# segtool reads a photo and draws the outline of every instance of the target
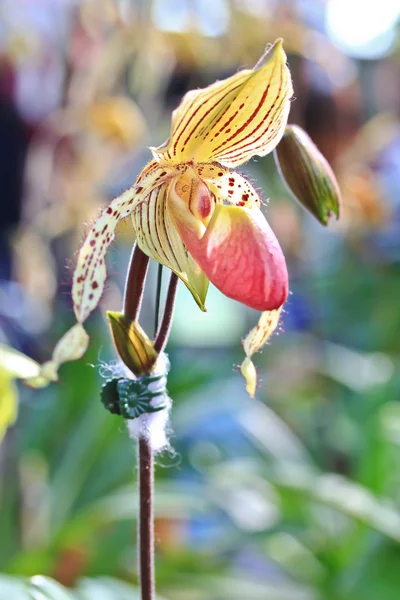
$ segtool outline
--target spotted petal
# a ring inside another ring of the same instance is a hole
[[[251,359],[252,355],[259,350],[266,344],[278,325],[282,308],[275,310],[263,312],[257,325],[248,334],[243,342],[243,345],[246,356],[241,366],[241,371],[246,380],[246,389],[251,397],[254,397],[257,383],[257,376],[255,367]]]
[[[216,199],[221,202],[228,202],[237,206],[246,206],[247,208],[260,207],[261,203],[258,193],[254,188],[240,173],[219,166],[221,165],[199,165],[196,169],[198,174],[207,185],[209,189]]]
[[[102,295],[106,276],[105,256],[109,246],[113,240],[115,228],[120,220],[129,216],[137,205],[146,198],[152,189],[162,185],[166,181],[176,172],[173,168],[167,167],[161,169],[156,163],[152,162],[146,168],[134,185],[112,201],[108,207],[104,209],[100,216],[90,231],[80,251],[73,279],[72,295],[74,304],[74,309],[77,320],[82,323],[97,305]]]
[[[133,211],[132,217],[139,246],[146,254],[160,263],[168,267],[178,275],[191,292],[200,309],[205,310],[204,305],[208,287],[208,280],[194,260],[188,253],[179,235],[168,209],[166,200],[171,183],[167,182],[162,186],[155,188],[148,194],[144,201],[139,203]]]
[[[168,203],[180,234],[188,250],[211,282],[225,295],[253,308],[262,311],[276,309],[284,303],[288,294],[288,276],[284,256],[277,240],[259,208],[250,209],[222,204],[217,204],[204,234],[196,226],[197,220],[185,209],[185,205],[172,185],[168,199]]]
[[[284,132],[290,108],[290,101],[293,91],[290,75],[286,62],[286,56],[282,46],[282,40],[278,40],[269,50],[256,68],[239,72],[235,75],[201,90],[193,91],[186,94],[181,104],[173,115],[171,138],[164,146],[153,150],[154,158],[160,162],[173,164],[191,161],[196,163],[216,161],[225,166],[234,167],[244,163],[255,155],[263,156],[272,151],[278,143]]]

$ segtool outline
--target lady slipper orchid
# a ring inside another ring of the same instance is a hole
[[[227,296],[257,310],[277,313],[288,296],[288,277],[284,255],[275,236],[260,209],[261,201],[251,183],[234,170],[255,155],[264,156],[275,148],[283,135],[287,122],[293,90],[282,42],[278,40],[266,53],[254,69],[241,71],[231,77],[202,89],[187,93],[173,115],[171,137],[162,147],[152,149],[153,159],[144,169],[133,186],[111,202],[92,227],[80,251],[74,276],[72,293],[77,320],[81,324],[99,303],[106,277],[105,254],[114,237],[114,230],[121,219],[131,216],[138,244],[144,253],[174,271],[188,288],[201,309],[205,311],[205,302],[209,280]],[[270,328],[263,337],[258,334],[257,350],[270,332]]]

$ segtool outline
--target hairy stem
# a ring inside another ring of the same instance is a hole
[[[154,463],[152,451],[148,438],[144,435],[139,438],[138,445],[139,475],[139,493],[140,513],[138,532],[139,562],[139,566],[141,593],[141,600],[153,600],[155,587],[154,574],[154,527],[153,504],[154,474]]]

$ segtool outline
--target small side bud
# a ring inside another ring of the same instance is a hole
[[[339,188],[334,174],[329,164],[305,131],[295,124],[286,127],[284,135],[274,151],[275,160],[281,175],[289,190],[302,205],[317,218],[320,223],[326,226],[332,213],[339,219],[341,201]]]
[[[116,349],[121,359],[134,375],[138,377],[151,371],[157,361],[158,355],[154,348],[153,344],[141,327],[138,322],[133,321],[121,313],[108,311],[107,313]]]

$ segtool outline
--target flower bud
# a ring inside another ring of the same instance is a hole
[[[305,131],[295,124],[286,127],[284,135],[274,152],[276,162],[281,175],[289,190],[301,204],[319,220],[321,224],[326,226],[332,213],[338,218],[340,213],[340,191],[334,174],[329,164]]]
[[[121,313],[108,311],[107,313],[116,349],[121,359],[134,375],[139,376],[149,373],[156,363],[158,356],[151,341],[141,327],[138,322],[133,321]]]

